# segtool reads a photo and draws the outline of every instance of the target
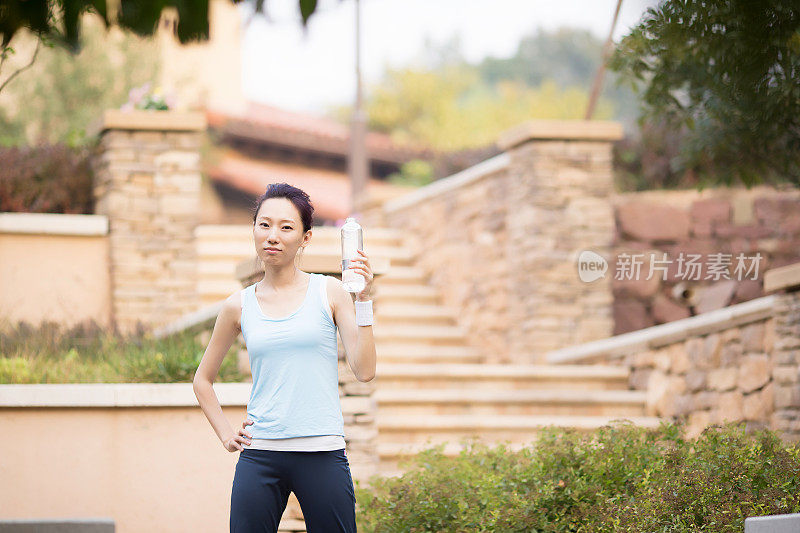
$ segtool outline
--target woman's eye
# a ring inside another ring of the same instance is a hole
[[[289,226],[284,226],[284,228],[287,228],[291,230],[292,228]]]

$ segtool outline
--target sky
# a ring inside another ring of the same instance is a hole
[[[370,83],[378,83],[387,67],[402,67],[418,62],[426,40],[442,45],[458,34],[466,60],[477,62],[487,56],[506,57],[513,55],[521,38],[539,28],[553,30],[564,26],[587,29],[604,42],[608,34],[617,0],[361,0],[361,68],[366,92]],[[298,111],[323,112],[331,105],[352,103],[355,96],[355,0],[320,0],[304,34],[297,0],[266,0],[265,5],[269,19],[262,15],[252,16],[252,5],[244,1],[239,7],[243,22],[243,90],[248,99]],[[646,0],[623,0],[614,36],[616,41],[636,24],[648,6],[655,2]]]

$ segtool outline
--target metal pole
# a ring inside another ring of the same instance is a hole
[[[349,166],[348,170],[351,181],[351,213],[358,212],[362,200],[365,194],[368,176],[368,161],[365,143],[366,133],[366,114],[363,109],[360,57],[360,0],[355,0],[356,22],[355,30],[356,38],[356,100],[352,118]]]
[[[613,33],[615,28],[622,3],[622,0],[618,0],[607,39],[604,46],[601,62],[596,74],[590,94],[590,96],[585,115],[585,120],[591,120],[595,110],[596,105],[600,92],[607,62],[610,55],[613,38]]]

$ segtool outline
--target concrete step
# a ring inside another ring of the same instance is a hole
[[[496,441],[527,442],[535,439],[538,431],[547,426],[567,427],[585,431],[593,430],[610,423],[614,419],[624,418],[639,426],[654,428],[660,423],[659,417],[604,415],[595,416],[583,415],[486,415],[478,416],[470,414],[453,415],[441,415],[433,414],[424,416],[406,415],[384,415],[379,412],[375,422],[379,430],[377,442],[401,444],[412,443],[424,443],[429,439],[435,443],[451,441],[457,442],[462,438],[485,438]]]
[[[382,324],[419,324],[419,323],[431,325],[451,325],[457,322],[459,312],[455,309],[439,305],[428,305],[408,303],[385,303],[376,310],[376,313],[380,318]]]
[[[398,476],[416,466],[409,461],[411,456],[440,444],[444,444],[443,455],[457,457],[473,440],[492,447],[502,444],[508,449],[517,451],[524,448],[534,448],[543,428],[549,425],[574,428],[580,431],[591,431],[619,418],[626,418],[636,425],[653,428],[658,426],[661,419],[656,417],[582,416],[509,416],[477,417],[470,415],[435,415],[424,418],[402,416],[382,417],[379,422],[380,432],[376,446],[379,457],[378,475],[383,476]]]
[[[209,258],[211,259],[204,259],[198,263],[198,274],[200,278],[205,280],[216,279],[230,280],[235,279],[235,268],[240,259],[239,258],[221,259]]]
[[[388,363],[379,361],[376,366],[375,388],[414,389],[497,389],[499,384],[509,390],[532,389],[564,389],[579,390],[584,389],[627,390],[629,369],[612,365],[558,365],[433,363],[425,364],[403,363]]]
[[[466,340],[466,329],[460,326],[452,325],[403,325],[379,323],[380,318],[376,318],[373,328],[373,334],[376,342],[416,342],[432,344],[463,344]]]
[[[246,258],[255,255],[255,249],[252,241],[248,242],[237,240],[199,240],[196,247],[200,261],[204,261],[212,259]]]
[[[390,363],[480,363],[481,355],[474,347],[463,345],[432,345],[423,343],[407,342],[376,342],[376,352],[381,362]]]
[[[398,285],[405,284],[419,284],[424,285],[427,280],[427,276],[422,269],[415,266],[402,266],[392,265],[391,269],[382,277],[379,280],[380,283],[394,284]]]
[[[375,298],[379,300],[381,306],[390,303],[433,304],[439,304],[439,295],[438,291],[430,287],[422,285],[401,285],[381,284],[379,280],[375,287]],[[390,268],[394,268],[394,260]]]
[[[535,415],[644,416],[646,393],[642,391],[622,390],[576,390],[572,389],[516,390],[497,389],[492,390],[438,389],[379,389],[373,394],[382,415],[412,415],[422,417],[432,414],[440,415],[471,414],[477,416],[510,415]]]
[[[379,256],[389,258],[394,266],[396,261],[402,266],[411,266],[408,261],[414,262],[416,258],[415,252],[407,248],[393,245],[371,245],[365,242],[364,249],[370,257]],[[304,254],[307,255],[312,253],[327,254],[337,254],[341,260],[341,244],[337,242],[335,243],[316,243],[313,245],[309,244]]]
[[[401,246],[403,243],[403,235],[401,231],[396,229],[384,227],[364,227],[364,241],[365,247],[374,245],[379,246]],[[312,241],[316,244],[334,245],[341,246],[341,228],[337,228],[333,226],[316,226],[312,228]]]

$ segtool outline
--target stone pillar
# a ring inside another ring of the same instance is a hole
[[[94,160],[96,213],[107,216],[109,221],[109,246],[111,273],[111,321],[120,332],[127,332],[163,325],[197,309],[199,304],[195,231],[200,219],[200,188],[201,182],[199,149],[206,118],[200,113],[137,110],[130,112],[107,110],[96,128],[100,133],[98,152]]]
[[[611,279],[614,273],[609,269],[603,278],[586,283],[578,277],[577,260],[581,251],[590,250],[602,256],[609,265],[613,263],[610,257],[615,228],[613,209],[610,198],[613,192],[612,157],[612,142],[622,137],[622,126],[616,122],[594,121],[530,121],[504,133],[498,139],[498,146],[510,155],[506,222],[508,237],[504,254],[508,259],[509,315],[508,319],[510,360],[519,363],[543,363],[547,351],[610,336],[613,331]]]
[[[774,393],[773,399],[774,407],[770,424],[771,429],[780,431],[785,442],[800,442],[800,287],[796,286],[789,291],[778,295],[778,299],[774,311],[775,328],[774,333],[775,337],[772,349]]]

